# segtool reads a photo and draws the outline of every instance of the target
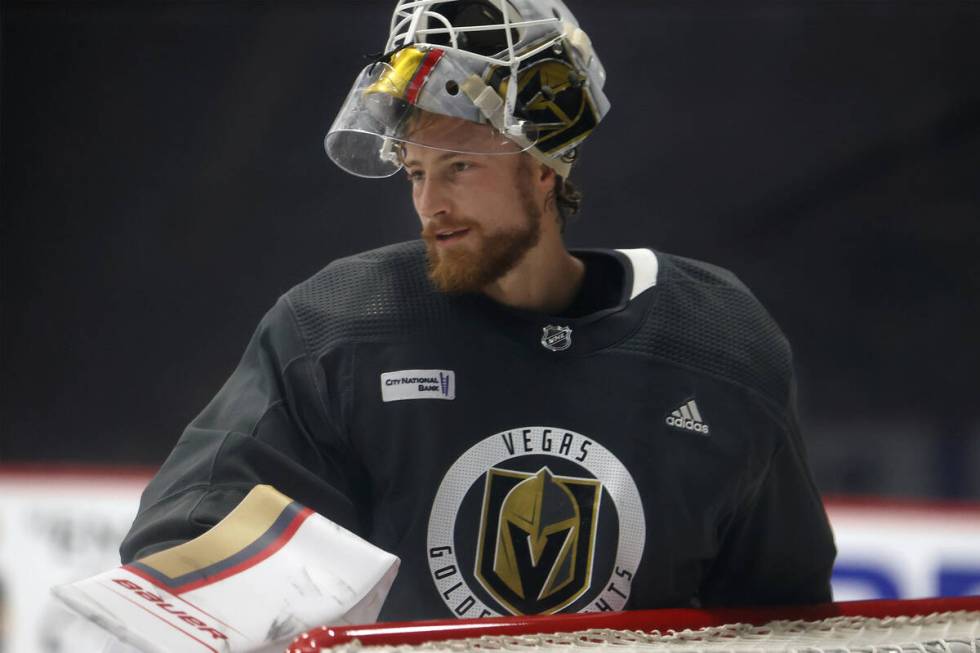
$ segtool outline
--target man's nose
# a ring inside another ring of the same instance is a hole
[[[444,217],[450,213],[451,205],[451,197],[445,184],[436,179],[426,178],[419,182],[415,190],[415,205],[418,213],[422,218],[436,219]]]

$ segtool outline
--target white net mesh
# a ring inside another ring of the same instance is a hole
[[[855,617],[837,617],[816,621],[774,621],[762,626],[740,624],[668,632],[600,629],[564,633],[509,636],[493,636],[436,642],[412,646],[363,646],[357,641],[329,649],[334,653],[460,653],[466,651],[523,651],[527,653],[570,653],[581,651],[613,650],[618,653],[637,652],[705,653],[738,652],[801,652],[903,653],[915,651],[925,653],[977,653],[980,646],[980,611],[956,611],[924,615],[883,618]]]

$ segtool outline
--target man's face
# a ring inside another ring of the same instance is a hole
[[[408,144],[403,148],[405,169],[412,186],[413,202],[422,224],[422,236],[426,244],[430,277],[439,290],[450,293],[478,292],[510,271],[539,240],[543,200],[533,182],[536,165],[514,145],[499,143],[499,136],[491,143],[479,141],[489,138],[488,128],[452,118],[435,117],[423,123],[415,133],[419,140],[433,147]],[[435,148],[439,146],[498,152],[494,154],[464,154]]]

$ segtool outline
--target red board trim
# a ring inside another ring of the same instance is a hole
[[[22,463],[8,463],[0,464],[0,480],[7,478],[27,478],[40,481],[49,480],[73,480],[71,479],[116,481],[123,480],[150,480],[157,470],[154,466],[121,466],[77,463],[78,462],[50,463],[42,463],[24,462]]]

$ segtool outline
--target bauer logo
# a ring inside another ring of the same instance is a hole
[[[430,515],[427,552],[431,578],[448,609],[461,618],[507,615],[553,614],[559,612],[609,611],[624,609],[631,592],[631,584],[643,552],[646,530],[644,513],[638,489],[627,469],[612,453],[590,436],[556,427],[532,426],[511,429],[487,437],[462,454],[448,470],[437,492]]]
[[[415,369],[382,373],[380,378],[382,398],[383,402],[419,399],[434,399],[451,400],[455,399],[455,372],[451,370],[427,369]]]

